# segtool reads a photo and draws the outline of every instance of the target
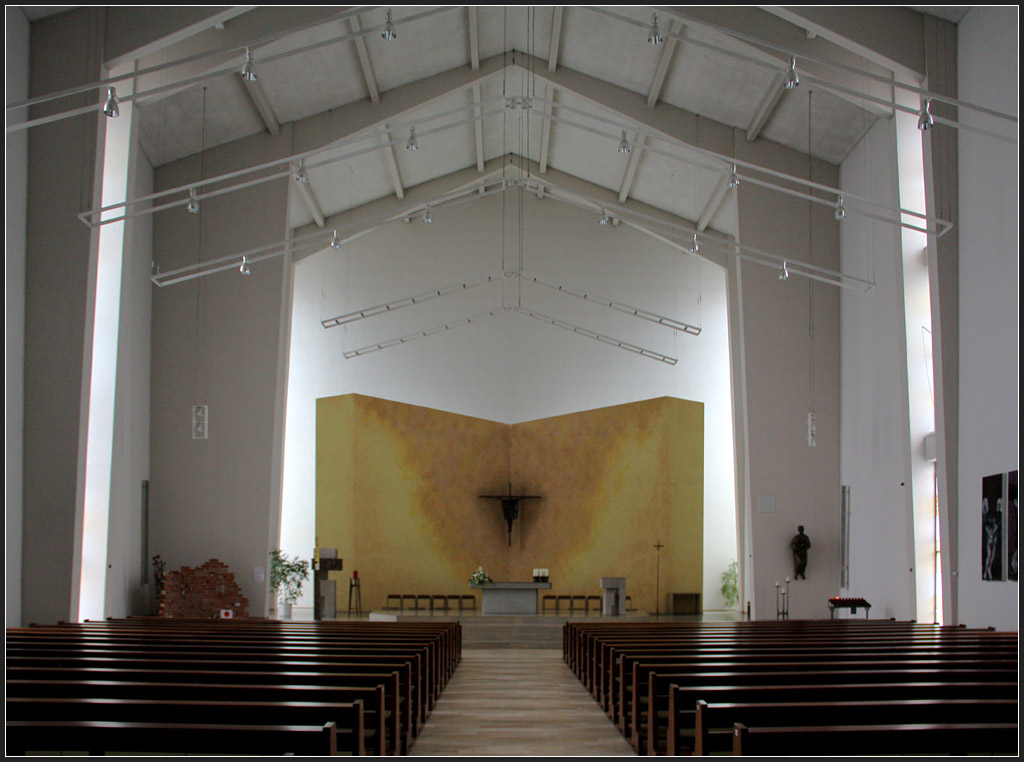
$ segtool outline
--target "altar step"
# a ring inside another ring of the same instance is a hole
[[[564,619],[556,618],[532,617],[528,619],[513,617],[497,616],[461,619],[463,638],[463,648],[472,649],[556,649],[561,650]]]

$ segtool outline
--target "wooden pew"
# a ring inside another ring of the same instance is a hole
[[[979,753],[1017,755],[1019,748],[1018,723],[996,724],[925,724],[776,727],[748,727],[738,723],[733,731],[733,755],[773,756],[784,755],[816,756],[831,755],[963,755]]]
[[[35,722],[59,720],[63,722],[84,722],[88,721],[146,723],[158,718],[160,722],[194,726],[211,724],[234,726],[272,725],[313,726],[336,725],[336,753],[362,756],[367,754],[362,700],[349,703],[334,703],[307,701],[222,701],[207,700],[119,698],[6,698],[6,721]],[[384,753],[382,747],[373,753]]]
[[[734,725],[739,722],[748,727],[791,726],[796,720],[802,726],[834,725],[840,722],[845,725],[940,723],[1003,724],[1016,722],[1018,715],[1018,702],[1014,699],[931,699],[854,701],[763,703],[708,703],[702,700],[696,701],[695,724],[692,740],[693,755],[704,756],[714,753],[728,753],[732,751]],[[678,724],[670,721],[670,732],[666,754],[674,756],[682,751],[677,742],[681,735]]]
[[[5,742],[8,754],[22,754],[33,751],[87,751],[94,755],[109,752],[156,753],[186,753],[198,750],[211,754],[332,756],[337,755],[337,729],[332,722],[322,726],[293,726],[271,725],[266,726],[201,724],[197,725],[145,722],[58,721],[15,721],[7,720]]]
[[[1017,701],[1018,686],[1016,680],[1010,682],[944,683],[877,683],[810,685],[777,684],[773,685],[742,685],[670,686],[665,753],[672,755],[690,754],[694,750],[697,701],[704,701],[708,704],[743,703],[753,704],[830,702],[845,701],[903,701],[920,700],[944,702],[986,700]],[[651,744],[648,751],[653,754],[661,751],[660,744]]]
[[[409,728],[404,724],[393,694],[385,693],[386,682],[375,676],[357,675],[307,676],[308,683],[299,682],[303,676],[290,674],[273,676],[276,682],[268,682],[268,676],[259,674],[193,672],[181,673],[171,671],[118,669],[86,671],[60,669],[43,671],[9,668],[6,691],[9,698],[94,698],[145,699],[157,696],[185,701],[206,700],[237,701],[328,701],[339,703],[362,702],[367,751],[377,754],[399,754],[407,752],[413,738]]]
[[[718,685],[744,686],[786,684],[810,687],[835,685],[870,685],[912,683],[994,683],[1015,682],[1017,675],[1016,670],[985,670],[925,669],[903,668],[896,665],[888,669],[855,670],[847,669],[824,671],[783,671],[670,674],[651,673],[646,707],[634,698],[632,705],[632,732],[629,740],[640,753],[646,753],[648,749],[657,750],[667,730],[668,697],[672,684],[687,687]],[[704,696],[693,694],[693,704]]]

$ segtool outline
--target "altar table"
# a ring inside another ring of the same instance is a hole
[[[481,590],[482,600],[481,613],[485,615],[506,614],[537,615],[539,610],[538,604],[539,590],[551,588],[551,582],[491,582],[482,584],[470,583],[470,587]]]

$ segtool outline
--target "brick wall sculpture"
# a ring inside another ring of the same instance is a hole
[[[174,618],[222,618],[224,612],[229,611],[232,618],[248,618],[248,603],[228,566],[217,559],[212,559],[198,568],[184,567],[179,570],[166,573],[160,603],[159,616]]]

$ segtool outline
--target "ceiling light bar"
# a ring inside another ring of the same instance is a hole
[[[136,101],[172,90],[179,90],[191,85],[209,81],[225,75],[237,73],[237,65],[233,64],[168,84],[125,96],[122,101]],[[325,40],[263,58],[264,64],[330,45],[341,44],[380,31],[384,26],[376,26]],[[79,92],[86,92],[104,87],[108,83],[141,76],[144,72],[140,71],[126,76],[107,79],[57,94],[9,105],[8,111],[20,109],[44,100],[50,100]],[[99,109],[98,104],[6,126],[7,132],[25,129],[87,113]],[[440,6],[402,19],[403,24],[453,9],[456,6]],[[226,52],[237,51],[240,46],[235,45],[230,48],[181,60],[195,60]],[[181,61],[149,68],[145,73],[157,72],[179,65]],[[327,21],[319,21],[309,26],[320,26],[346,16],[334,16]],[[292,34],[295,30],[269,37],[271,41]],[[242,47],[253,47],[256,43],[248,43]],[[365,12],[368,8],[362,8],[360,12]]]
[[[505,313],[504,308],[498,308],[488,312],[482,313],[441,325],[436,326],[382,342],[368,345],[355,350],[345,351],[343,355],[345,359],[350,359],[404,344],[419,339],[442,333],[455,328],[466,326],[487,318]]]
[[[194,188],[223,182],[290,163],[298,159],[326,152],[348,144],[366,142],[387,133],[387,129],[368,134],[362,134],[328,146],[207,179],[193,185],[180,186],[78,214],[79,219],[90,228],[98,227],[142,215],[149,215],[179,206],[187,202],[179,200],[126,213],[117,217],[103,217],[105,213],[181,193]],[[390,140],[305,166],[308,170],[318,168],[401,144],[402,140]],[[256,179],[208,192],[199,196],[200,199],[229,193],[292,175],[290,169],[265,175]],[[494,116],[497,112],[489,112],[436,127],[423,133],[427,135],[438,133]],[[451,110],[458,112],[468,111],[471,107]]]
[[[652,350],[604,335],[590,330],[534,311],[520,306],[513,308],[513,311],[566,330],[636,354],[674,366],[677,362],[677,359]]]
[[[233,268],[238,265],[240,258],[247,258],[249,264],[281,256],[287,251],[322,251],[327,241],[323,230],[318,230],[308,234],[290,238],[223,257],[156,274],[150,278],[156,286],[163,287],[202,277]],[[504,190],[503,180],[490,178],[475,182],[464,188],[440,196],[431,202],[434,208],[449,208],[464,203],[479,200]],[[343,242],[338,236],[338,231],[347,228],[362,228],[368,230],[404,218],[404,214],[348,222],[334,228],[329,246],[339,250]],[[479,189],[486,189],[480,194]]]
[[[396,300],[383,304],[361,309],[342,315],[322,320],[321,324],[326,329],[348,324],[379,315],[390,313],[402,308],[412,306],[453,294],[460,293],[501,280],[502,275],[492,275],[482,279],[447,286]]]
[[[831,195],[842,192],[837,189],[751,163],[737,160],[699,147],[686,144],[672,137],[661,134],[648,135],[650,140],[663,142],[726,163],[738,166],[795,184],[824,191]],[[953,227],[952,223],[908,209],[889,207],[874,200],[853,195],[849,197],[878,208],[893,212],[898,218],[873,217],[877,219],[941,237]],[[724,173],[725,167],[719,165],[713,166],[679,156],[648,143],[643,150],[720,174]],[[765,188],[822,204],[832,205],[826,200],[818,198],[772,183],[758,181],[754,183]],[[551,113],[545,117],[553,122],[569,126],[604,137],[613,137],[602,130],[561,117]],[[583,115],[595,120],[618,126],[620,122],[600,115],[537,98],[558,108]],[[936,225],[937,230],[916,227],[902,221],[902,215],[908,215]],[[854,213],[872,216],[859,210]],[[911,113],[918,114],[911,109]]]
[[[520,274],[522,280],[605,307],[678,331],[696,336],[700,335],[702,328],[645,310],[567,286],[545,281],[537,277]]]
[[[791,57],[798,55],[805,60],[874,80],[888,87],[893,87],[954,106],[991,115],[1015,123],[1019,122],[1016,116],[933,92],[877,74],[828,59],[793,50],[769,41],[739,32],[734,30],[679,11],[676,7],[663,7],[658,9],[695,26],[701,26],[737,40],[779,52]],[[686,38],[669,33],[669,37],[691,44],[705,47],[740,60],[777,71],[777,64],[772,64],[696,39]],[[586,6],[587,9],[635,26],[644,26],[643,22],[619,14],[602,7]],[[879,101],[890,107],[897,107],[896,103]],[[819,79],[818,83],[824,86],[830,84]]]

